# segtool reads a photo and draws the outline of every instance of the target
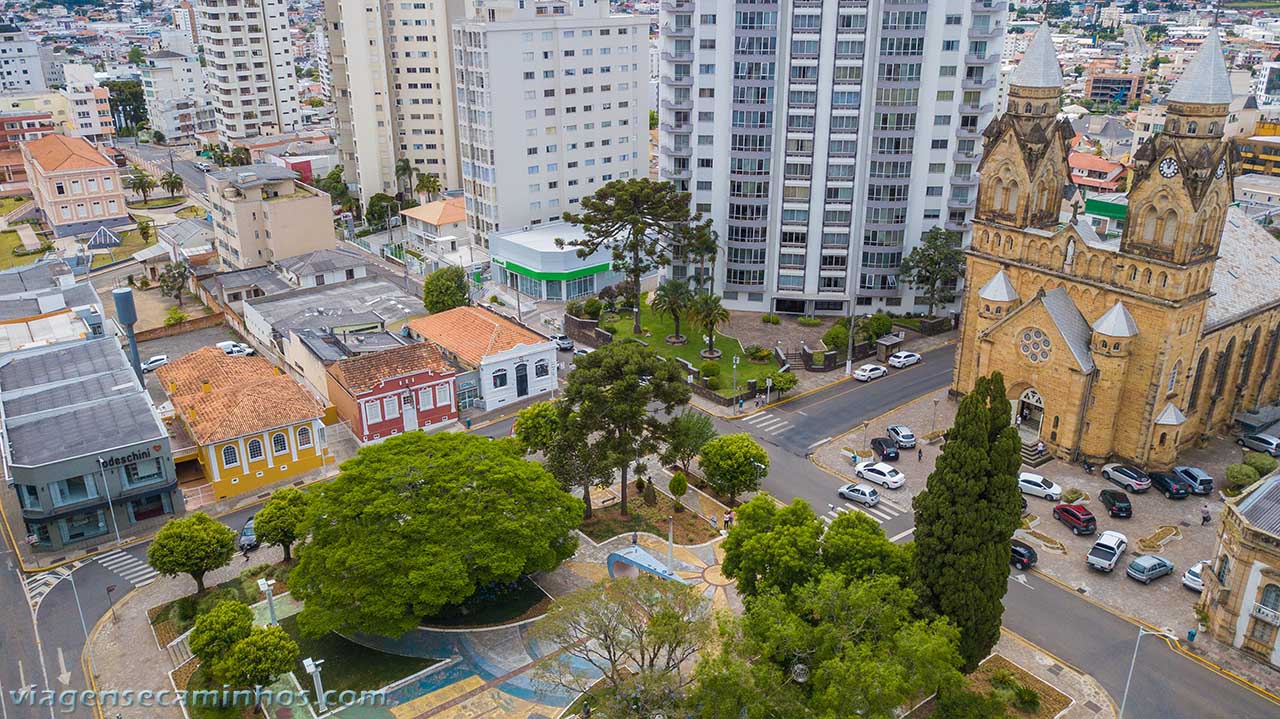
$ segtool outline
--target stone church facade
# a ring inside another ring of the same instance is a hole
[[[987,127],[972,245],[967,252],[966,286],[952,392],[966,394],[980,375],[1001,371],[1028,447],[1042,440],[1048,453],[1065,459],[1126,460],[1151,469],[1168,468],[1180,450],[1202,435],[1230,428],[1235,417],[1280,400],[1277,346],[1280,341],[1280,243],[1238,209],[1232,208],[1231,147],[1221,139],[1232,95],[1218,36],[1211,35],[1169,97],[1166,129],[1137,150],[1122,235],[1101,235],[1077,211],[1062,212],[1062,188],[1069,183],[1068,153],[1072,130],[1067,121],[1056,119],[1063,80],[1047,27],[1042,26],[1013,74],[1007,111]]]

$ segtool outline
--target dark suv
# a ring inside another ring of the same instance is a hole
[[[1071,504],[1059,504],[1053,510],[1053,517],[1071,529],[1074,534],[1079,535],[1093,534],[1096,530],[1096,520],[1090,511],[1081,505]]]
[[[1099,492],[1099,499],[1101,503],[1107,510],[1110,516],[1116,518],[1132,518],[1132,506],[1127,494],[1118,490],[1106,489]]]
[[[1190,486],[1186,481],[1177,475],[1169,472],[1162,472],[1156,471],[1148,474],[1152,484],[1152,488],[1162,493],[1169,499],[1186,499],[1190,493]]]
[[[1025,570],[1035,565],[1038,558],[1037,554],[1031,546],[1019,540],[1015,539],[1011,541],[1011,563],[1017,568],[1021,570]]]
[[[876,454],[881,461],[895,461],[899,459],[899,452],[896,443],[892,440],[886,437],[878,437],[871,439],[870,444],[871,448]]]

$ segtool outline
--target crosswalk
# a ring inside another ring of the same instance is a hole
[[[793,427],[793,423],[783,418],[780,413],[777,414],[766,411],[757,413],[741,420],[768,434],[775,436],[785,432]]]
[[[158,573],[143,560],[136,557],[123,550],[117,550],[97,556],[95,559],[98,563],[137,587],[145,586],[156,579]]]
[[[878,523],[882,524],[906,513],[906,511],[898,509],[882,501],[874,507],[870,507],[857,503],[840,500],[841,504],[828,505],[828,510],[822,517],[823,521],[829,524],[841,514],[853,511],[861,512],[869,516]]]
[[[50,591],[73,571],[85,562],[80,561],[71,564],[34,575],[25,579],[28,597],[33,611],[38,611],[40,604]]]

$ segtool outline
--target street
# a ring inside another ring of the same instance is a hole
[[[122,151],[135,152],[144,160],[162,171],[168,171],[170,167],[183,179],[188,194],[199,194],[205,192],[205,173],[196,166],[192,160],[181,157],[191,149],[186,147],[169,147],[137,142],[137,138],[120,138],[116,144]]]

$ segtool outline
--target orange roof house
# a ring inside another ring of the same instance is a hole
[[[58,238],[95,232],[101,227],[113,228],[133,223],[127,212],[123,184],[118,166],[101,148],[82,138],[51,134],[19,145],[26,178],[42,219],[49,224]]]
[[[39,139],[22,144],[26,154],[45,174],[63,171],[111,167],[116,167],[97,147],[83,138],[55,134],[51,134]]]
[[[328,394],[340,417],[349,424],[353,432],[361,442],[374,442],[407,431],[439,427],[457,420],[455,369],[445,360],[436,346],[428,342],[420,342],[338,360],[327,367]]]
[[[462,231],[466,220],[465,199],[461,197],[450,197],[420,205],[401,211],[402,215],[407,218],[407,224],[411,231],[421,232],[430,237],[451,234]]]
[[[479,366],[485,357],[521,347],[532,347],[549,343],[548,339],[506,318],[479,307],[464,306],[443,312],[413,319],[407,324],[414,334],[438,346],[470,366]]]
[[[1110,192],[1121,191],[1127,181],[1128,168],[1121,163],[1106,159],[1089,153],[1072,151],[1069,155],[1068,160],[1071,171],[1072,182],[1078,186]]]

